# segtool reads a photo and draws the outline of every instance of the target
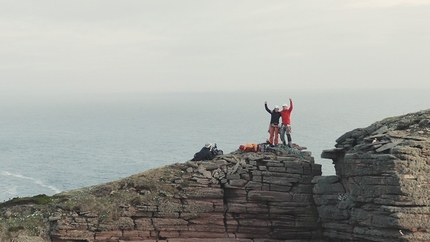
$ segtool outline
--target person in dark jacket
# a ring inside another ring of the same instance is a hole
[[[206,143],[205,145],[199,152],[195,153],[194,158],[193,157],[192,161],[211,160],[214,158],[212,152],[211,147],[212,149],[212,144],[210,143]]]
[[[269,128],[269,133],[270,135],[269,140],[268,140],[271,145],[274,146],[278,145],[278,141],[279,121],[281,114],[279,111],[279,107],[277,106],[272,110],[269,109],[267,105],[267,100],[265,103],[265,110],[271,114],[271,118]]]

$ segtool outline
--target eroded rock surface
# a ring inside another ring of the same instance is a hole
[[[201,241],[228,242],[232,241],[255,242],[307,241],[322,242],[322,233],[312,195],[312,179],[317,175],[321,175],[321,165],[315,164],[309,153],[286,148],[270,152],[247,153],[237,152],[217,157],[211,161],[179,163],[132,176],[121,180],[83,189],[63,193],[55,196],[54,200],[44,207],[29,204],[21,205],[27,208],[26,213],[37,212],[43,214],[40,218],[41,226],[35,235],[28,231],[24,223],[8,236],[17,240],[22,235],[42,237],[49,241],[59,242],[72,241],[143,241],[178,242]],[[11,216],[17,216],[18,212],[13,206],[4,208]]]
[[[323,151],[321,157],[332,159],[336,170],[336,176],[321,176],[321,165],[315,163],[310,153],[299,149],[280,148],[272,152],[243,153],[238,151],[231,154],[220,156],[209,162],[186,162],[158,168],[119,180],[99,185],[58,194],[52,197],[40,196],[12,200],[0,205],[0,241],[51,241],[55,242],[88,241],[211,242],[380,242],[407,241],[422,242],[430,240],[430,109],[420,112],[384,119],[365,128],[355,129],[341,136],[337,141],[334,149]]]
[[[389,118],[383,120],[363,129],[356,129],[345,134],[338,139],[335,149],[323,151],[322,157],[332,159],[336,169],[336,177],[323,177],[314,179],[314,196],[324,229],[324,236],[332,241],[430,241],[430,123],[430,109],[397,117]]]

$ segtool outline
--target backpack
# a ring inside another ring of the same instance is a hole
[[[239,149],[240,149],[246,152],[258,152],[259,150],[259,145],[257,144],[248,143],[245,145],[240,145]]]

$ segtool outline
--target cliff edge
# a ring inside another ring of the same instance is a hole
[[[146,241],[175,242],[206,241],[227,242],[234,241],[249,242],[290,241],[290,239],[317,242],[321,241],[321,226],[317,223],[318,217],[312,194],[312,179],[317,175],[321,175],[321,165],[315,164],[309,152],[305,152],[285,147],[276,149],[269,152],[245,153],[238,151],[231,154],[218,156],[213,161],[190,161],[162,167],[128,177],[120,180],[82,189],[61,193],[51,197],[39,196],[12,200],[1,205],[0,235],[3,241],[31,241],[35,240],[59,242],[72,241]]]
[[[430,109],[379,121],[365,128],[356,129],[346,133],[336,140],[335,148],[323,151],[321,157],[333,160],[336,171],[336,176],[321,176],[321,165],[315,163],[310,152],[304,151],[297,146],[293,149],[286,147],[281,147],[265,152],[246,153],[239,151],[216,157],[213,161],[177,163],[137,174],[120,180],[50,196],[41,195],[29,198],[17,198],[0,204],[0,241],[24,242],[29,241],[73,242],[94,241],[206,242],[357,242],[430,241],[430,133]]]
[[[332,159],[335,166],[337,176],[319,178],[315,180],[314,195],[324,231],[324,237],[333,241],[430,241],[430,110],[425,110],[396,117],[388,118],[373,124],[366,128],[355,129],[345,134],[336,140],[336,148],[324,151],[321,157]]]

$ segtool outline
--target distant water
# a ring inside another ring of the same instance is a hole
[[[293,142],[306,147],[311,151],[317,163],[323,164],[323,175],[331,175],[335,173],[331,160],[320,159],[321,150],[334,148],[336,139],[346,132],[359,127],[365,127],[384,118],[408,113],[430,108],[430,96],[428,90],[328,91],[287,91],[283,93],[226,93],[146,94],[78,95],[74,97],[35,97],[15,99],[2,97],[0,107],[0,202],[15,197],[33,196],[40,194],[52,195],[56,193],[115,180],[153,168],[178,162],[185,162],[207,142],[217,143],[218,147],[228,153],[237,149],[240,144],[264,142],[268,137],[267,129],[270,118],[268,113],[264,110],[264,101],[268,101],[269,107],[286,103],[291,96],[294,102],[294,109],[292,114],[293,134]]]

